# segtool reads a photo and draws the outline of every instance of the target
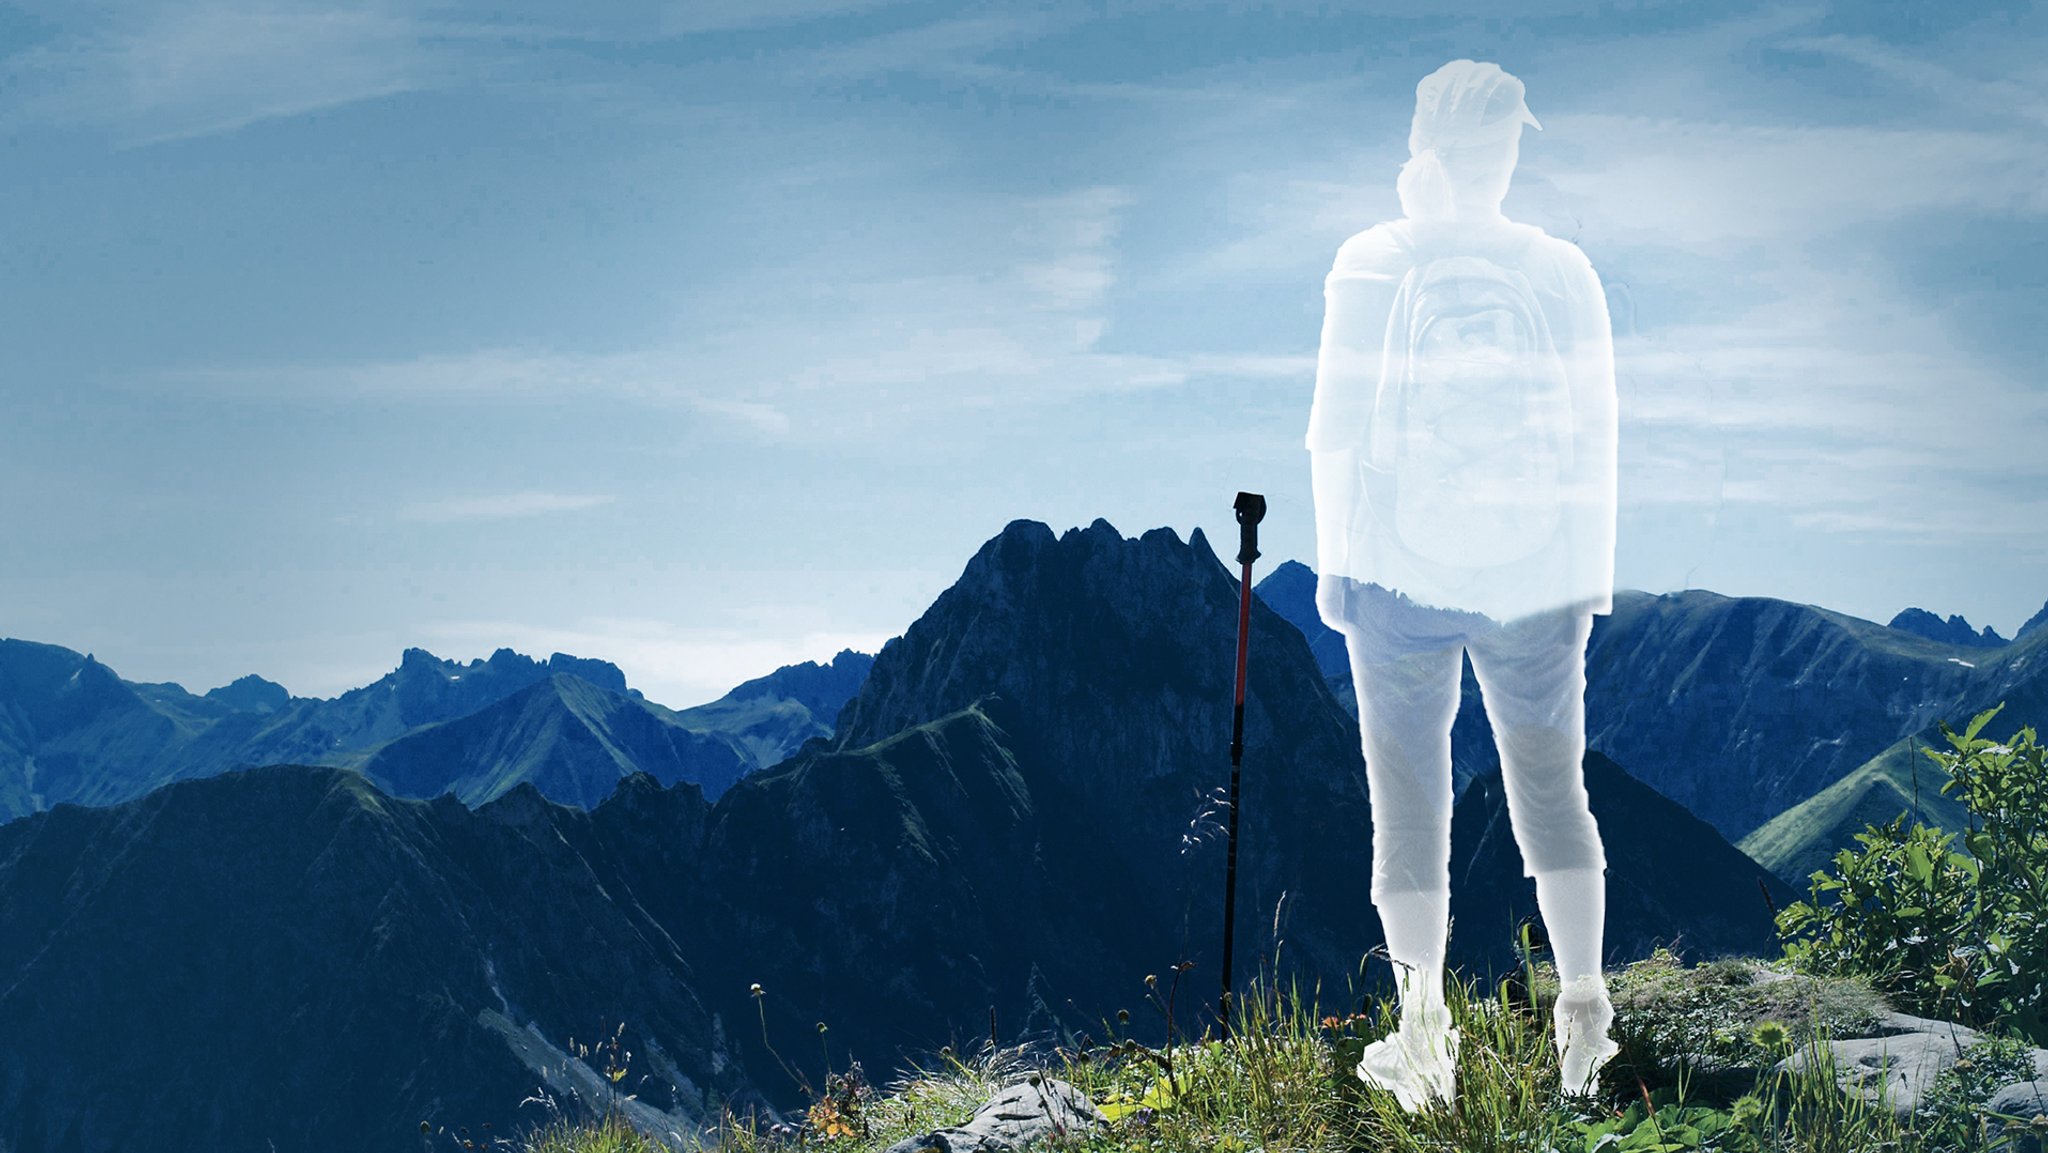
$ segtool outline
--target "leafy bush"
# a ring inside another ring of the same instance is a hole
[[[1862,850],[1842,849],[1833,859],[1834,872],[1813,872],[1809,898],[1779,912],[1776,923],[1788,961],[1808,972],[1862,975],[1903,1009],[1977,1026],[2007,1026],[2038,1044],[2048,1044],[2048,849],[2048,755],[2031,727],[2021,728],[2009,741],[1999,744],[1978,735],[2004,704],[1977,715],[1959,736],[1944,721],[1940,727],[1954,752],[1925,751],[1950,777],[1941,792],[1955,792],[1971,814],[1971,828],[1958,834],[1907,822],[1904,812],[1885,826],[1869,825],[1856,836]],[[1967,853],[1950,848],[1959,838]]]

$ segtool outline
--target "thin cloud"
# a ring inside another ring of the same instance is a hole
[[[611,503],[616,499],[609,495],[586,495],[555,493],[542,491],[522,491],[492,495],[446,498],[412,504],[400,509],[397,515],[399,520],[432,524],[517,519],[590,509]]]
[[[1120,273],[1119,225],[1135,197],[1121,186],[1088,186],[1046,195],[988,197],[949,209],[983,236],[978,248],[917,254],[956,266],[937,271],[829,281],[792,308],[786,299],[772,307],[740,290],[722,295],[733,315],[702,318],[694,338],[625,353],[575,354],[523,349],[488,349],[357,364],[231,367],[185,370],[157,378],[197,392],[290,404],[334,397],[457,403],[610,398],[683,409],[731,421],[762,437],[841,437],[897,414],[927,414],[957,407],[1043,403],[1098,392],[1155,388],[1218,374],[1265,375],[1276,368],[1262,355],[1159,356],[1098,351],[1111,321],[1110,299]],[[808,265],[745,287],[786,296],[790,277],[816,275]],[[1288,357],[1283,372],[1301,367]]]
[[[1041,10],[1028,16],[979,15],[945,19],[901,30],[885,32],[825,48],[797,50],[784,54],[788,77],[809,84],[869,79],[902,72],[951,73],[970,67],[982,55],[997,48],[1026,43],[1078,22],[1080,17]]]
[[[427,35],[429,28],[405,16],[361,11],[291,9],[213,4],[165,9],[146,21],[118,21],[94,34],[65,37],[11,58],[3,67],[8,86],[19,92],[8,120],[16,124],[86,125],[106,129],[123,145],[158,143],[230,132],[257,123],[446,84],[453,61]]]
[[[2008,78],[1983,79],[1965,74],[1932,59],[1910,56],[1870,38],[1839,35],[1789,38],[1776,45],[1780,48],[1831,56],[1862,65],[1879,74],[1937,96],[1955,110],[1974,116],[2012,116],[2039,126],[2048,126],[2048,98],[2044,98],[2038,76],[2023,82]]]
[[[673,36],[797,24],[901,6],[906,0],[676,0],[663,6],[657,24],[663,34]]]

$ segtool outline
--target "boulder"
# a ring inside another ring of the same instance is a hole
[[[1963,1048],[1981,1040],[1976,1031],[1954,1023],[1894,1012],[1882,1016],[1875,1036],[1832,1040],[1830,1044],[1843,1088],[1855,1088],[1872,1105],[1887,1094],[1892,1111],[1903,1120],[1911,1114],[1941,1071],[1952,1066]],[[1779,1062],[1780,1067],[1796,1070],[1804,1068],[1806,1055],[1803,1050]]]
[[[1016,1153],[1034,1141],[1051,1134],[1084,1135],[1107,1128],[1108,1123],[1083,1093],[1062,1080],[1034,1077],[1030,1081],[1009,1085],[979,1109],[967,1123],[904,1139],[889,1147],[886,1153]]]
[[[2007,1148],[2013,1153],[2041,1153],[2048,1148],[2048,1079],[2037,1079],[2009,1084],[1997,1091],[1985,1104],[1986,1111],[2018,1118],[2014,1120],[1994,1123],[1995,1131],[2012,1139]],[[2037,1071],[2048,1062],[2048,1050],[2036,1049],[2034,1054]]]

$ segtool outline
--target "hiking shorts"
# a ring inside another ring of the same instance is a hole
[[[1593,620],[1590,604],[1574,605],[1501,623],[1476,613],[1422,606],[1379,586],[1345,580],[1341,621],[1358,701],[1373,825],[1372,894],[1376,905],[1384,892],[1448,891],[1452,794],[1450,731],[1459,705],[1463,655],[1469,652],[1501,759],[1510,820],[1528,875],[1563,869],[1606,868],[1604,847],[1589,805],[1583,779],[1585,654]]]

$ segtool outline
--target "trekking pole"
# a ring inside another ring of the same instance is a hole
[[[1223,935],[1222,990],[1220,1002],[1221,1031],[1224,1038],[1230,1037],[1235,895],[1239,817],[1240,769],[1243,746],[1244,706],[1252,588],[1251,575],[1253,561],[1260,555],[1257,546],[1257,527],[1267,510],[1263,495],[1239,491],[1233,506],[1240,526],[1240,549],[1237,558],[1241,566],[1240,594],[1232,740],[1230,748],[1232,765],[1230,785],[1228,840]]]

